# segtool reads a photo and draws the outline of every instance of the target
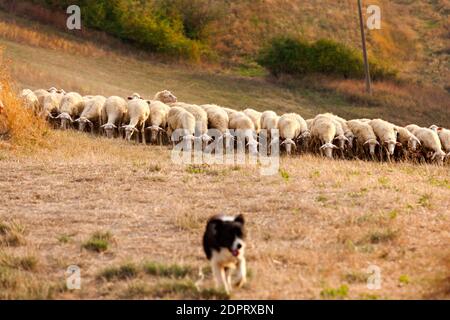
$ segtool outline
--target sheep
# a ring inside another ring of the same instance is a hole
[[[44,102],[45,96],[49,94],[49,92],[47,90],[43,89],[38,89],[34,91],[33,92],[37,98],[39,102],[39,109],[42,111],[44,108]]]
[[[421,127],[415,124],[409,124],[411,125],[407,125],[405,128],[413,134],[414,134],[415,131],[421,129]]]
[[[200,106],[206,111],[208,119],[208,128],[218,130],[222,135],[219,140],[226,140],[226,146],[230,146],[233,137],[232,136],[229,131],[229,117],[227,112],[221,107],[216,105],[210,104]]]
[[[157,100],[152,101],[148,100],[146,101],[149,105],[149,117],[147,121],[149,126],[145,130],[151,130],[151,143],[157,143],[159,137],[160,145],[162,142],[162,138],[161,133],[166,132],[167,126],[167,120],[170,109],[170,107],[162,102]]]
[[[172,107],[179,107],[184,109],[192,114],[195,118],[196,122],[195,131],[195,135],[197,139],[202,140],[205,144],[213,139],[208,135],[208,116],[206,111],[201,107],[197,105],[184,103],[180,102],[176,102],[171,104]]]
[[[261,117],[262,113],[250,108],[248,108],[243,111],[244,115],[245,114],[253,121],[255,128],[256,133],[259,134],[261,127]]]
[[[68,126],[68,122],[73,123],[73,118],[80,115],[84,108],[85,104],[81,95],[75,92],[70,92],[63,96],[61,100],[60,107],[60,114],[54,119],[60,119],[61,121],[60,128],[63,130],[67,129]]]
[[[299,134],[296,138],[296,143],[298,143],[306,148],[309,142],[310,136],[311,138],[310,131],[308,128],[307,122],[305,121],[303,117],[296,113],[292,113],[292,114],[299,124],[300,128]]]
[[[285,114],[281,116],[278,122],[278,128],[279,132],[280,140],[282,140],[281,145],[285,145],[287,155],[291,155],[292,146],[296,147],[295,141],[300,134],[301,127],[299,122],[295,114],[289,113],[290,114]]]
[[[262,113],[261,118],[261,129],[267,131],[267,137],[269,141],[272,141],[272,130],[278,130],[278,123],[280,118],[275,112],[271,111],[266,111]]]
[[[246,142],[247,140],[247,145],[249,148],[250,153],[255,154],[257,153],[257,149],[258,143],[254,136],[255,132],[255,128],[254,123],[247,115],[242,112],[234,112],[229,115],[229,128],[235,130],[235,136],[238,136],[238,143]]]
[[[322,155],[325,149],[325,156],[329,158],[333,158],[333,149],[340,149],[332,143],[335,138],[336,134],[336,128],[335,124],[331,118],[327,116],[317,116],[311,125],[311,136],[312,138],[311,145],[314,146],[316,142],[319,142],[321,145],[319,149]]]
[[[341,125],[344,132],[344,136],[349,140],[347,140],[349,149],[353,149],[353,145],[354,135],[352,131],[349,127],[346,120],[338,116],[334,115],[334,117]]]
[[[435,161],[439,164],[443,164],[443,161],[447,154],[442,150],[442,146],[441,142],[437,133],[431,129],[427,128],[420,128],[414,130],[414,135],[418,138],[426,153],[426,157],[431,159],[431,161]]]
[[[305,120],[307,124],[307,127],[310,131],[311,127],[312,123],[313,123],[314,119],[308,119],[306,120]]]
[[[169,137],[175,146],[175,141],[172,135],[175,130],[181,130],[181,135],[183,140],[186,144],[186,147],[189,148],[192,146],[192,142],[195,138],[194,134],[195,134],[196,119],[192,114],[183,108],[179,107],[171,107],[168,116],[168,128],[167,132]]]
[[[145,101],[136,97],[131,98],[133,99],[129,99],[127,106],[129,120],[129,124],[121,127],[125,129],[125,140],[130,141],[133,134],[139,132],[141,133],[142,143],[146,144],[145,131],[145,124],[150,114],[150,108],[149,104]],[[136,142],[139,142],[139,137],[140,136],[136,135]]]
[[[450,156],[450,130],[440,127],[433,125],[429,128],[431,129],[437,133],[441,142],[443,149],[448,155],[446,156]]]
[[[123,98],[116,96],[110,96],[106,101],[102,110],[102,118],[106,120],[106,124],[102,124],[100,128],[104,130],[108,138],[113,138],[114,134],[114,130],[120,128],[126,119],[127,111],[127,102]]]
[[[32,111],[34,112],[32,113],[38,114],[39,112],[39,108],[40,104],[38,99],[34,92],[29,89],[24,89],[23,91],[22,89],[20,96],[22,99],[26,108]]]
[[[231,108],[223,107],[221,108],[226,111],[229,117],[230,117],[230,115],[234,113],[238,113],[239,111],[236,110]]]
[[[169,105],[177,102],[177,97],[167,90],[163,90],[155,94],[154,100],[160,101],[164,103]]]
[[[334,139],[338,141],[338,146],[341,151],[342,158],[344,155],[344,151],[346,142],[349,142],[349,140],[345,134],[344,126],[341,124],[346,121],[345,120],[334,115],[335,114],[328,113],[324,113],[326,114],[321,114],[317,116],[320,117],[329,117],[333,122],[336,128],[336,135]],[[340,119],[342,120],[338,120],[338,118]]]
[[[44,101],[43,108],[41,115],[42,116],[46,119],[51,118],[55,115],[60,113],[60,110],[61,102],[64,96],[64,94],[58,93],[57,94],[56,89],[50,92],[44,97]]]
[[[395,148],[398,144],[397,143],[397,133],[396,126],[384,120],[380,119],[374,119],[369,122],[373,129],[381,145],[386,149],[386,153],[388,161],[391,162],[391,156],[394,155]],[[383,148],[380,148],[380,160],[382,160],[383,156],[382,152]]]
[[[94,123],[97,123],[100,129],[106,121],[106,115],[103,111],[105,105],[106,99],[104,96],[99,95],[94,97],[86,102],[83,110],[79,118],[74,121],[79,123],[79,131],[84,131],[86,124],[89,124],[91,133],[94,133]]]
[[[374,132],[372,128],[368,122],[363,122],[359,120],[351,120],[347,121],[347,125],[354,135],[356,139],[356,153],[359,154],[365,153],[365,146],[368,146],[370,157],[374,160],[376,146],[380,145]]]

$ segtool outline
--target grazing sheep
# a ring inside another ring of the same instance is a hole
[[[396,126],[384,120],[380,119],[374,119],[369,122],[373,129],[380,143],[386,150],[386,155],[389,162],[391,162],[391,156],[394,155],[395,148],[397,145],[397,133]],[[384,159],[383,158],[383,154],[382,152],[383,148],[380,148],[380,160]]]
[[[431,161],[435,161],[439,164],[443,164],[443,161],[447,154],[442,150],[442,146],[441,142],[437,133],[431,129],[427,128],[420,128],[414,130],[414,135],[419,139],[421,144],[424,149],[427,158],[431,160]]]
[[[41,115],[46,119],[51,118],[55,115],[59,114],[60,113],[60,109],[62,98],[63,100],[64,95],[60,93],[56,93],[56,88],[54,92],[53,90],[47,94],[44,98],[44,104],[43,108],[42,113]]]
[[[181,135],[183,140],[186,144],[186,148],[191,148],[192,142],[195,138],[194,134],[195,134],[196,119],[192,114],[183,108],[179,107],[171,107],[168,116],[168,128],[167,133],[173,144],[176,142],[172,135],[175,130],[182,130]]]
[[[221,108],[226,111],[229,117],[230,117],[231,114],[239,112],[239,111],[236,110],[231,108],[223,107]]]
[[[160,101],[164,103],[169,105],[177,102],[177,97],[167,90],[163,90],[155,94],[154,100]]]
[[[295,141],[300,134],[301,127],[297,117],[294,113],[288,113],[290,114],[285,114],[281,116],[278,122],[278,128],[279,132],[280,140],[282,140],[281,145],[285,145],[287,155],[291,155],[292,146],[296,149],[296,145]]]
[[[372,128],[368,122],[363,122],[359,120],[351,120],[346,123],[356,139],[355,149],[357,155],[364,155],[368,157],[367,153],[366,146],[368,147],[368,152],[373,161],[374,159],[376,146],[380,145],[374,132]]]
[[[435,125],[432,125],[430,128],[438,134],[440,140],[444,151],[448,153],[447,157],[448,156],[450,156],[450,130],[445,128],[439,127]]]
[[[278,130],[278,123],[280,118],[275,112],[271,111],[266,111],[262,113],[261,118],[261,128],[262,130],[266,130],[267,134],[267,137],[269,144],[272,140],[272,130]]]
[[[305,120],[307,124],[307,127],[310,131],[311,127],[312,123],[313,123],[314,119],[308,119],[306,120]]]
[[[134,133],[140,132],[142,139],[142,143],[146,144],[145,131],[145,124],[148,118],[150,113],[150,109],[148,103],[141,99],[137,98],[133,98],[128,101],[127,108],[128,112],[129,124],[121,127],[125,129],[125,140],[130,141]],[[139,140],[139,135],[135,135],[136,142],[140,141]]]
[[[26,108],[32,111],[34,112],[32,113],[38,114],[39,112],[39,108],[40,104],[38,99],[34,92],[29,89],[24,89],[23,91],[22,89],[20,96],[22,99]]]
[[[325,156],[329,158],[333,158],[333,149],[340,149],[332,143],[335,138],[336,134],[336,129],[335,122],[331,118],[327,116],[319,115],[314,120],[311,126],[311,138],[312,136],[311,145],[313,150],[317,142],[321,144],[319,149],[321,154],[323,154],[323,150],[325,150]]]
[[[200,106],[206,111],[208,119],[208,128],[217,130],[223,135],[219,138],[225,141],[227,147],[231,145],[232,138],[233,138],[229,131],[228,124],[229,126],[229,117],[227,112],[222,107],[215,105],[210,104]]]
[[[151,130],[151,143],[157,143],[159,139],[159,144],[162,144],[162,133],[166,133],[167,125],[167,120],[170,109],[170,107],[162,102],[157,100],[152,101],[146,101],[149,105],[149,111],[150,113],[147,122],[149,126],[145,129]]]
[[[86,102],[83,110],[80,116],[75,122],[79,122],[79,131],[84,131],[86,124],[88,124],[92,133],[94,133],[94,123],[97,123],[100,129],[106,121],[106,115],[103,111],[105,105],[106,99],[104,96],[99,96],[94,97]]]
[[[61,100],[60,107],[60,114],[54,119],[60,119],[61,121],[60,128],[65,131],[68,127],[68,123],[74,123],[73,118],[80,115],[83,111],[85,104],[81,95],[75,92],[70,92],[63,96]]]
[[[338,146],[341,152],[341,156],[344,157],[344,151],[346,143],[350,140],[346,137],[344,128],[341,122],[345,121],[344,119],[340,118],[342,121],[339,121],[337,116],[333,114],[329,113],[324,113],[326,114],[321,114],[315,117],[329,117],[333,122],[336,128],[336,134],[334,140],[338,140]]]
[[[47,90],[43,89],[38,89],[33,92],[37,98],[39,102],[39,109],[42,111],[44,108],[44,102],[45,96],[49,94],[49,92]]]
[[[244,115],[245,114],[251,119],[254,124],[256,133],[259,134],[261,127],[261,119],[262,113],[250,108],[248,108],[243,111]]]
[[[195,133],[196,138],[202,140],[205,144],[213,139],[208,135],[208,116],[206,111],[201,107],[197,105],[184,103],[180,102],[176,102],[171,104],[172,107],[179,107],[184,109],[192,114],[196,120]]]
[[[334,118],[340,123],[342,128],[344,132],[344,136],[349,140],[347,140],[349,149],[352,149],[353,147],[354,134],[348,125],[347,120],[335,115],[334,114]]]
[[[126,120],[127,110],[127,102],[123,98],[116,96],[110,96],[106,101],[103,108],[102,113],[102,118],[107,120],[106,124],[101,125],[101,128],[105,131],[107,138],[113,138],[115,129],[120,128]]]
[[[254,135],[256,134],[255,129],[254,123],[247,115],[242,112],[234,112],[229,115],[229,128],[235,130],[235,134],[238,138],[238,143],[246,142],[247,140],[247,145],[249,148],[250,153],[255,154],[257,153],[257,149],[258,143]]]

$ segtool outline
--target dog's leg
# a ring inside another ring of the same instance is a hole
[[[230,294],[230,289],[228,285],[224,268],[220,267],[218,264],[214,263],[213,262],[212,269],[214,277],[216,280],[216,286],[219,288],[224,288],[227,294]]]
[[[238,275],[236,280],[235,285],[240,288],[241,287],[246,283],[247,279],[246,260],[243,258],[239,260],[238,271]]]
[[[231,289],[232,287],[232,283],[231,279],[232,271],[230,268],[226,268],[225,270],[227,286]]]

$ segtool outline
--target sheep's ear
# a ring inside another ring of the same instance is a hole
[[[130,96],[126,99],[130,100],[134,99]]]
[[[442,131],[444,129],[442,127],[438,127],[437,130],[438,131]]]
[[[239,223],[243,225],[245,222],[244,216],[241,214],[240,214],[236,217],[235,217],[234,221]]]
[[[151,101],[150,100],[146,100],[147,104],[150,105],[151,105]]]

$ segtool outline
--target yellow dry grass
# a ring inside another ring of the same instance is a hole
[[[26,228],[24,245],[6,248],[11,256],[23,256],[30,252],[39,263],[34,270],[20,270],[2,265],[9,282],[22,284],[3,288],[3,298],[33,297],[73,299],[87,298],[213,298],[221,295],[196,292],[193,283],[199,279],[195,272],[179,279],[170,279],[120,267],[130,265],[139,266],[147,260],[167,265],[176,264],[194,271],[208,266],[200,245],[203,228],[208,216],[219,213],[233,214],[242,213],[247,217],[249,234],[247,258],[251,275],[249,285],[231,295],[235,299],[319,299],[323,298],[388,299],[449,298],[445,285],[448,275],[449,240],[450,175],[447,167],[398,163],[393,165],[355,161],[330,161],[309,155],[281,159],[283,174],[261,177],[257,166],[204,166],[199,171],[183,165],[174,165],[170,160],[170,153],[166,147],[135,145],[73,132],[56,132],[48,139],[52,149],[43,149],[24,156],[6,152],[0,159],[0,221],[15,221]],[[81,248],[95,232],[110,232],[112,240],[106,252],[99,253]],[[82,290],[76,291],[64,290],[65,269],[73,263],[81,267]],[[382,285],[380,291],[366,288],[367,268],[370,264],[381,267]],[[113,276],[110,280],[99,280],[98,275],[115,269],[132,274],[128,277]],[[211,275],[206,272],[206,278],[200,285],[203,290],[212,287]],[[334,290],[346,285],[349,290]]]

